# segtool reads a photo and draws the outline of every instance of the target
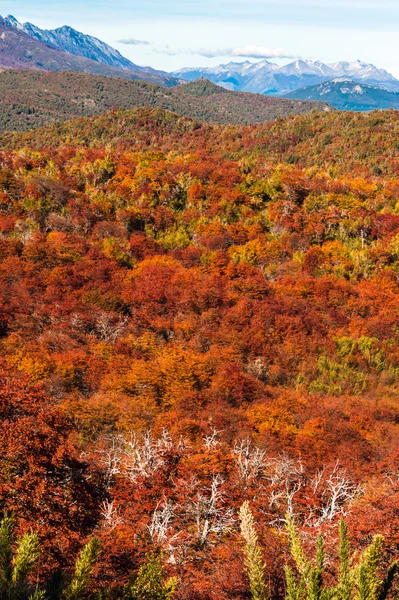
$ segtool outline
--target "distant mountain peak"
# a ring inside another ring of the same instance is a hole
[[[15,28],[19,28],[21,24],[18,21],[13,15],[9,14],[3,19],[11,25],[17,27]]]
[[[115,49],[95,37],[80,32],[67,25],[64,25],[53,30],[44,30],[31,23],[20,23],[13,15],[9,15],[2,20],[10,27],[25,33],[32,37],[53,47],[76,56],[81,56],[109,66],[129,70],[137,70],[138,66],[133,63],[124,57]]]
[[[202,76],[229,90],[251,92],[279,96],[284,96],[295,90],[314,85],[339,77],[346,77],[360,82],[378,86],[391,91],[399,91],[399,81],[385,70],[364,61],[358,60],[350,62],[344,61],[328,64],[314,58],[306,59],[299,58],[292,62],[283,66],[264,60],[256,62],[231,62],[213,67],[191,69],[187,68],[177,71],[173,74],[190,82]]]
[[[159,72],[148,68],[135,66],[125,59],[130,67],[122,68],[105,64],[105,61],[100,61],[100,55],[106,54],[108,46],[99,40],[80,34],[71,28],[71,37],[68,48],[60,44],[61,36],[56,40],[54,31],[44,31],[29,23],[21,24],[12,15],[4,17],[0,16],[0,70],[6,69],[44,71],[67,71],[82,72],[126,79],[139,79],[170,87],[178,85],[180,81],[166,73]],[[98,51],[97,61],[90,57],[90,53],[84,44],[92,44],[92,51]],[[117,59],[119,54],[114,50]],[[67,39],[67,33],[62,38]],[[112,51],[109,57],[113,58]],[[75,48],[71,47],[74,42]]]

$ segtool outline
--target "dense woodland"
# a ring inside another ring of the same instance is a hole
[[[114,598],[174,598],[178,600],[240,600],[267,597],[247,566],[261,556],[270,599],[329,598],[375,600],[385,597],[361,568],[345,582],[361,581],[353,591],[320,592],[321,554],[326,553],[326,586],[337,576],[336,546],[341,527],[341,579],[348,576],[348,553],[341,518],[345,518],[356,560],[369,545],[363,560],[377,573],[381,536],[385,536],[381,575],[399,554],[399,328],[399,113],[316,113],[251,127],[211,126],[157,109],[136,109],[54,126],[33,133],[3,135],[0,156],[0,512],[14,516],[16,537],[33,530],[43,550],[31,572],[32,581],[43,584],[59,567],[71,576],[76,556],[92,538],[102,543],[86,594],[99,591]],[[169,579],[158,595],[137,595],[129,585],[130,576],[143,577],[143,566],[157,561],[155,551]],[[308,563],[319,535],[316,563]],[[293,583],[309,576],[310,584]]]
[[[293,100],[253,94],[232,92],[204,80],[179,85],[169,88],[143,81],[131,81],[113,77],[95,76],[85,73],[63,72],[59,73],[3,70],[0,74],[0,132],[16,130],[23,131],[74,118],[98,115],[108,110],[123,108],[128,109],[140,106],[157,107],[178,112],[179,114],[209,122],[242,125],[272,121],[279,117],[304,114],[313,110],[334,110],[325,103]]]

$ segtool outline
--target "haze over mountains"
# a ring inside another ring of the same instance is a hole
[[[390,91],[399,91],[399,81],[392,75],[385,70],[360,61],[325,64],[317,60],[297,60],[283,67],[265,60],[254,63],[249,61],[243,62],[232,62],[214,67],[204,68],[184,68],[173,73],[176,77],[180,77],[188,81],[192,81],[200,77],[204,77],[221,86],[231,90],[258,93],[270,95],[283,96],[297,89],[315,85],[339,77],[349,77],[356,81],[363,81],[370,85],[376,85]]]

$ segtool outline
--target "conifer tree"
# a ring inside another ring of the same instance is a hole
[[[384,580],[380,580],[378,573],[381,562],[381,554],[383,543],[383,537],[379,535],[374,536],[373,540],[363,553],[358,564],[352,566],[353,560],[350,555],[350,546],[345,522],[341,519],[340,526],[340,543],[339,547],[340,569],[338,584],[330,588],[323,585],[323,575],[325,571],[324,548],[323,540],[319,535],[317,542],[315,561],[307,560],[298,531],[292,518],[288,516],[286,520],[286,526],[289,538],[291,555],[294,560],[300,577],[298,582],[288,564],[285,568],[286,578],[286,600],[385,600],[392,586],[394,577],[397,570],[397,562],[393,563],[387,573]]]
[[[13,551],[14,540],[13,531],[13,520],[6,515],[0,523],[0,600],[50,600],[60,598],[64,600],[81,600],[84,596],[92,570],[98,558],[100,547],[99,539],[94,538],[85,546],[76,562],[73,578],[65,588],[60,581],[60,585],[54,585],[52,580],[45,591],[33,586],[29,581],[29,576],[40,555],[40,546],[37,534],[31,531],[27,533],[15,541],[15,550]]]
[[[140,568],[137,576],[132,585],[128,586],[125,595],[125,600],[171,600],[177,584],[177,578],[173,577],[167,579],[162,561],[162,553],[151,552],[147,557],[146,561]]]
[[[91,573],[98,559],[101,546],[100,541],[96,538],[92,538],[83,549],[75,564],[74,574],[72,579],[64,594],[65,600],[79,600],[82,596],[88,584]]]
[[[246,568],[250,584],[250,588],[252,600],[267,600],[268,596],[268,592],[265,582],[265,567],[262,556],[262,552],[258,542],[258,537],[256,532],[254,519],[248,501],[247,501],[240,507],[240,514],[241,534],[245,541],[244,549],[245,563]]]
[[[340,600],[350,600],[352,593],[352,580],[350,574],[349,562],[350,552],[350,545],[345,521],[341,518],[339,526],[340,538],[339,550],[340,566],[339,580],[335,592],[339,599]]]
[[[38,537],[34,532],[28,532],[16,541],[16,549],[14,553],[12,549],[13,535],[13,524],[10,517],[5,516],[0,523],[0,596],[1,600],[18,600],[27,597],[29,588],[28,577],[40,554],[40,549]]]

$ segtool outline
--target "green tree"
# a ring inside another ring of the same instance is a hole
[[[164,570],[161,553],[150,552],[147,557],[146,562],[140,567],[139,571],[132,584],[127,587],[125,595],[125,600],[169,600],[171,599],[177,585],[177,578],[173,577],[167,578]]]
[[[79,600],[82,596],[88,585],[91,573],[98,559],[101,546],[100,541],[96,538],[92,538],[83,549],[75,564],[74,574],[70,583],[67,587],[63,595],[66,600]]]
[[[41,600],[46,598],[50,600],[61,598],[65,600],[79,600],[84,597],[92,570],[98,558],[101,544],[97,538],[93,538],[83,549],[75,564],[74,574],[68,585],[64,583],[66,579],[62,573],[59,577],[52,577],[45,587],[47,591],[37,588],[30,580],[30,576],[40,556],[40,546],[37,533],[30,531],[15,540],[13,522],[9,516],[5,516],[0,523],[0,600]]]
[[[244,550],[244,560],[247,573],[249,580],[252,600],[268,600],[268,592],[265,580],[265,567],[262,556],[262,552],[258,542],[258,537],[256,532],[254,519],[248,502],[246,500],[240,509],[240,516],[241,534],[245,541]]]
[[[325,573],[324,544],[321,536],[317,538],[315,560],[307,560],[298,530],[292,518],[288,516],[286,520],[286,524],[290,545],[290,551],[300,577],[296,579],[290,567],[286,566],[286,600],[385,600],[391,588],[397,568],[396,562],[392,564],[383,580],[379,579],[379,572],[381,568],[381,555],[383,544],[383,536],[375,535],[372,541],[361,556],[359,561],[355,564],[354,556],[350,556],[350,547],[345,522],[341,519],[340,526],[340,538],[339,551],[340,567],[338,583],[330,588],[323,585],[323,577]]]
[[[36,562],[40,555],[40,549],[38,537],[33,531],[28,532],[16,541],[16,548],[13,553],[13,525],[11,517],[5,516],[0,523],[0,596],[1,600],[18,600],[29,596],[29,585],[28,578]],[[38,598],[38,594],[34,592],[35,598]]]

